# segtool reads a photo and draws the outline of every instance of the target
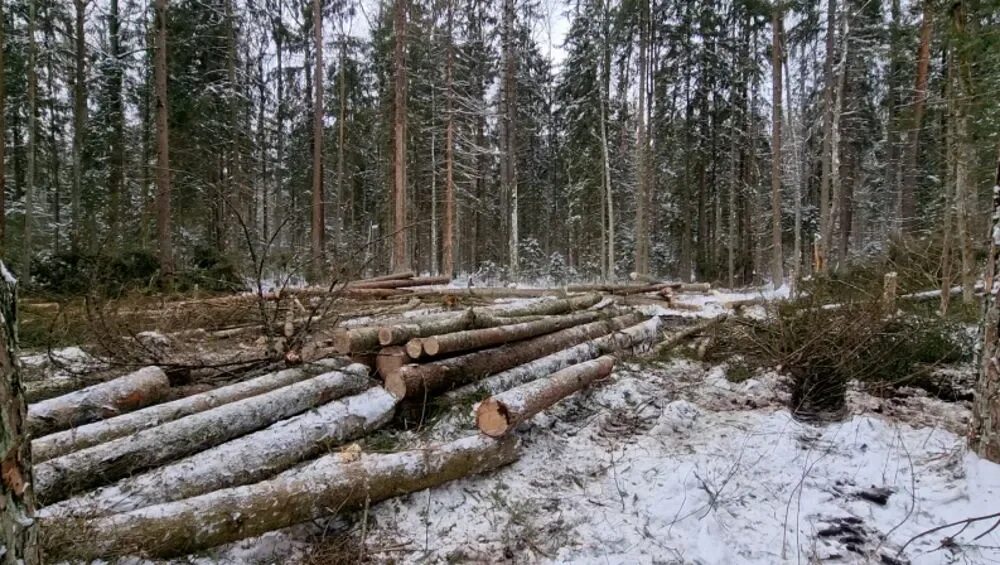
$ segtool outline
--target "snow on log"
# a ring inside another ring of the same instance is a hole
[[[541,315],[556,315],[563,314],[592,307],[601,301],[601,296],[597,294],[587,294],[563,299],[533,301],[526,303],[518,303],[510,305],[500,305],[485,309],[498,316],[513,317]]]
[[[446,394],[447,399],[454,400],[470,397],[482,397],[496,394],[579,363],[593,359],[605,354],[628,350],[645,343],[651,343],[660,337],[659,330],[663,322],[659,316],[604,336],[588,341],[521,365],[451,391]]]
[[[446,288],[430,290],[419,289],[411,291],[413,296],[429,297],[436,296],[441,297],[446,296],[466,298],[481,298],[485,299],[508,298],[534,298],[567,294],[561,289],[537,289],[494,287],[472,287],[470,288]]]
[[[375,281],[365,282],[349,283],[347,289],[379,288],[380,289],[393,289],[410,287],[440,285],[451,283],[451,277],[447,276],[434,276],[432,277],[420,277],[408,279],[398,279]]]
[[[659,291],[670,286],[668,283],[654,283],[656,284],[636,285],[619,285],[597,284],[589,284],[569,285],[566,289],[570,292],[586,292],[591,291],[604,292],[618,295],[639,294]]]
[[[74,392],[42,401],[29,406],[27,417],[28,430],[32,437],[40,437],[53,432],[131,411],[156,403],[163,399],[169,391],[170,383],[165,373],[158,367],[150,366],[124,376],[102,383],[96,384]]]
[[[595,321],[601,317],[601,313],[594,311],[586,311],[568,315],[546,318],[534,321],[500,326],[485,329],[469,330],[425,337],[407,344],[407,351],[412,358],[419,348],[418,357],[423,356],[432,357],[457,352],[473,350],[496,346],[537,336]]]
[[[333,371],[262,394],[227,404],[72,453],[36,465],[36,490],[41,501],[48,503],[60,500],[76,492],[103,485],[129,475],[203,450],[265,427],[319,405],[362,390],[368,386],[367,367],[352,365],[341,371]]]
[[[392,418],[397,400],[381,387],[373,387],[365,392],[328,403],[316,409],[282,421],[260,431],[238,438],[137,476],[124,479],[115,484],[45,507],[40,515],[51,517],[93,517],[123,512],[200,495],[208,492],[264,480],[301,462],[325,453],[331,448],[363,436],[379,428]]]
[[[340,454],[327,455],[299,469],[287,471],[263,482],[215,491],[196,497],[90,520],[52,518],[41,520],[42,545],[50,560],[70,558],[85,559],[141,554],[152,557],[179,556],[343,511],[349,511],[393,497],[433,487],[453,480],[488,471],[513,462],[519,456],[516,435],[497,440],[478,435],[422,449],[389,454],[365,454],[354,462],[344,462]]]
[[[36,464],[44,461],[121,437],[193,414],[205,411],[218,406],[267,392],[310,378],[326,370],[341,368],[345,365],[345,361],[329,359],[319,361],[316,365],[289,369],[263,375],[259,377],[169,402],[152,406],[105,420],[99,421],[32,440],[32,455]]]
[[[459,316],[449,318],[416,320],[410,322],[381,326],[378,330],[378,343],[383,346],[404,344],[410,339],[423,336],[461,331],[472,326],[476,320],[473,309],[468,309]]]
[[[550,375],[491,397],[480,403],[476,411],[476,423],[479,430],[491,437],[503,436],[523,422],[562,399],[611,374],[616,359],[611,356],[603,356],[596,359],[567,367]]]
[[[642,319],[640,314],[632,313],[609,320],[603,320],[574,327],[527,340],[429,363],[408,365],[385,377],[385,388],[400,398],[420,398],[447,390],[550,354],[563,349],[634,324]]]
[[[391,374],[412,361],[405,347],[401,346],[390,346],[382,348],[376,356],[375,365],[378,373],[383,379],[385,375]]]

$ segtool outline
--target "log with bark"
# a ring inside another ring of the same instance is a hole
[[[445,395],[448,400],[457,401],[469,398],[480,398],[502,392],[573,365],[593,359],[606,354],[630,350],[645,344],[650,344],[659,338],[662,320],[659,316],[653,318],[607,335],[579,344],[496,374],[481,380],[450,391]]]
[[[573,297],[549,300],[540,300],[527,303],[519,303],[503,305],[497,305],[485,308],[497,316],[516,317],[542,315],[554,315],[565,314],[577,310],[589,308],[598,304],[602,299],[600,295],[592,293]]]
[[[417,323],[430,324],[441,324],[445,326],[452,324],[470,324],[473,320],[472,315],[469,310],[458,312],[449,312],[429,315],[421,317],[400,318],[384,322],[380,325],[368,325],[359,327],[343,328],[338,328],[333,331],[332,337],[333,347],[335,351],[342,355],[373,354],[377,352],[380,346],[379,339],[380,329],[385,326],[398,325],[405,325]]]
[[[178,556],[341,512],[357,509],[392,497],[433,487],[449,481],[495,469],[517,460],[518,442],[515,435],[498,440],[478,435],[423,449],[390,454],[363,454],[357,461],[345,462],[340,454],[327,455],[301,468],[284,472],[266,481],[212,492],[196,497],[90,520],[52,518],[41,520],[42,545],[49,559],[91,559],[141,554],[153,557]]]
[[[447,288],[432,290],[412,290],[413,295],[423,297],[440,296],[445,297],[490,299],[505,298],[534,298],[550,296],[563,296],[567,293],[562,289],[536,289],[493,287],[471,287],[469,288]]]
[[[407,343],[406,352],[411,358],[432,357],[452,353],[492,347],[537,336],[595,321],[603,315],[596,311],[585,311],[569,315],[543,318],[538,320],[483,329],[469,330],[412,339]]]
[[[394,289],[423,286],[429,286],[449,284],[452,278],[448,276],[434,276],[432,277],[422,277],[406,279],[398,279],[364,282],[351,283],[347,286],[347,290],[372,288],[385,289]]]
[[[344,367],[348,363],[339,359],[324,359],[312,365],[283,370],[213,390],[157,405],[35,439],[32,443],[32,454],[36,464],[44,461],[121,437],[225,404],[265,393],[315,376],[323,372]]]
[[[578,326],[528,340],[419,365],[413,364],[405,366],[385,378],[385,388],[400,398],[410,398],[417,399],[436,394],[502,371],[634,324],[642,319],[640,314],[632,313],[609,320],[603,320]]]
[[[274,423],[335,399],[361,391],[368,386],[367,367],[352,365],[341,371],[333,371],[259,395],[233,402],[104,443],[49,460],[37,466],[35,477],[39,500],[48,503],[60,500],[76,492],[110,483],[123,477],[197,452],[263,428]]]
[[[599,284],[586,284],[570,285],[566,287],[567,291],[572,292],[601,292],[618,295],[642,294],[649,292],[656,292],[671,286],[667,283],[655,283],[653,284],[631,285]]]
[[[358,284],[366,284],[387,281],[409,279],[415,277],[416,273],[413,271],[403,271],[401,272],[393,273],[385,275],[371,277],[349,282],[347,286]]]
[[[364,392],[328,403],[318,408],[280,422],[260,431],[238,438],[164,466],[44,508],[40,517],[93,517],[123,512],[200,495],[208,492],[264,480],[301,462],[320,455],[335,447],[375,431],[391,419],[397,402],[395,397],[380,387],[374,387]]]
[[[729,316],[725,314],[716,317],[691,326],[675,333],[658,344],[654,348],[654,354],[658,355],[662,355],[683,341],[703,332],[725,321]]]
[[[479,404],[476,411],[476,423],[479,430],[491,437],[500,437],[511,431],[519,424],[571,394],[584,388],[593,382],[611,375],[616,359],[611,356],[603,356],[596,359],[567,367],[548,376],[509,390],[489,398]]]
[[[151,366],[112,380],[87,387],[83,389],[36,403],[29,406],[27,418],[27,427],[32,437],[40,437],[50,433],[128,412],[159,402],[168,394],[170,384],[166,375],[159,367]]]

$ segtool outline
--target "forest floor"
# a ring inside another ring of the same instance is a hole
[[[897,553],[912,537],[941,524],[996,512],[1000,493],[1000,467],[967,453],[963,436],[969,417],[968,406],[931,399],[919,391],[883,400],[854,389],[848,394],[850,415],[839,423],[811,424],[793,419],[787,409],[787,382],[777,373],[765,372],[737,384],[727,379],[727,366],[680,359],[662,363],[634,363],[621,366],[606,383],[571,397],[535,419],[523,432],[523,455],[518,462],[497,471],[378,504],[349,525],[342,521],[295,527],[214,551],[200,562],[348,562],[363,558],[376,562],[751,563],[991,563],[1000,561],[1000,530],[974,540],[993,523],[975,524],[950,541],[958,527],[911,541],[902,556]],[[456,407],[405,442],[444,440],[475,433],[468,407]]]

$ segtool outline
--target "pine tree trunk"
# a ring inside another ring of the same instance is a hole
[[[24,391],[17,359],[18,348],[17,337],[17,300],[16,281],[7,270],[4,264],[0,261],[0,410],[2,425],[0,436],[0,456],[2,460],[2,474],[0,482],[0,545],[5,550],[0,558],[5,565],[36,565],[41,563],[37,543],[37,524],[34,520],[35,506],[34,485],[30,446],[27,425]]]
[[[6,120],[5,114],[6,110],[6,76],[4,50],[0,48],[0,257],[6,255],[5,237],[6,233]],[[5,45],[5,25],[0,26],[0,46]],[[3,24],[2,14],[5,14],[4,1],[0,0],[0,24]]]
[[[516,139],[516,70],[514,29],[515,7],[515,0],[504,0],[503,7],[502,39],[503,45],[503,75],[501,91],[501,139],[502,151],[501,176],[502,192],[507,199],[509,218],[508,241],[509,272],[511,280],[517,280],[519,269],[518,201]]]
[[[71,198],[72,227],[71,236],[72,245],[76,248],[80,245],[83,220],[81,205],[82,179],[83,173],[83,139],[86,126],[86,95],[85,68],[86,46],[84,34],[85,11],[87,4],[87,0],[74,0],[75,16],[74,26],[75,62],[73,119],[74,127],[72,152],[73,156],[73,182]]]
[[[1000,302],[998,292],[1000,288],[996,281],[998,264],[1000,264],[1000,154],[998,154],[996,177],[993,192],[993,209],[991,239],[985,279],[986,297],[986,315],[983,328],[983,347],[981,357],[981,365],[973,403],[973,419],[970,432],[970,448],[984,458],[1000,464]]]
[[[783,23],[784,13],[776,3],[773,9],[772,20],[773,35],[772,48],[772,145],[771,180],[772,244],[771,276],[773,285],[778,288],[784,281],[781,221],[781,193],[782,159],[781,144],[782,98]]]
[[[108,15],[109,54],[114,63],[110,72],[111,92],[110,101],[113,133],[110,144],[110,157],[108,179],[109,202],[108,207],[108,230],[111,241],[115,244],[125,239],[120,233],[125,169],[125,154],[124,150],[125,136],[125,115],[123,95],[123,79],[121,38],[120,33],[119,0],[110,0]]]
[[[395,36],[394,51],[394,138],[393,229],[393,237],[392,270],[410,269],[407,216],[407,137],[407,88],[406,39],[407,13],[409,6],[408,0],[394,0],[394,21],[393,28]]]
[[[821,159],[822,165],[820,191],[820,200],[819,237],[816,243],[816,262],[815,269],[819,272],[826,272],[832,233],[831,189],[833,165],[832,161],[834,128],[833,124],[835,87],[836,81],[834,70],[836,23],[836,0],[828,0],[827,11],[826,52],[824,62],[824,77],[825,85],[823,93],[823,143]]]
[[[30,273],[30,267],[32,255],[32,243],[34,216],[34,198],[36,179],[37,136],[37,84],[38,80],[37,65],[37,49],[36,32],[37,0],[28,0],[29,6],[28,31],[28,124],[27,170],[26,186],[24,197],[24,220],[22,233],[21,268],[26,278]]]
[[[565,368],[548,376],[491,397],[480,403],[476,410],[476,423],[481,432],[491,437],[500,437],[512,431],[516,426],[542,411],[550,407],[560,400],[584,388],[593,382],[611,375],[616,359],[610,355],[602,357]]]
[[[933,24],[932,1],[926,0],[923,3],[923,14],[920,29],[914,97],[908,144],[906,150],[906,161],[904,165],[904,177],[900,186],[899,209],[901,235],[913,235],[917,226],[916,215],[916,196],[920,137],[927,94],[930,59],[930,47]]]
[[[245,486],[220,490],[197,497],[110,516],[82,524],[77,520],[47,520],[42,524],[43,544],[51,559],[74,557],[79,559],[138,554],[163,557],[182,555],[340,512],[355,510],[392,497],[430,488],[460,478],[488,471],[512,462],[517,458],[518,440],[514,437],[498,441],[478,435],[418,450],[387,454],[365,454],[357,461],[345,463],[340,454],[327,455],[301,468],[287,471],[269,480]]]
[[[121,478],[203,450],[257,430],[343,396],[359,392],[368,386],[367,370],[334,371],[266,393],[227,404],[79,451],[42,463],[34,470],[39,499],[48,503],[60,500],[71,494],[112,482]]]
[[[637,119],[638,119],[638,133],[636,143],[636,175],[637,181],[635,235],[635,271],[641,275],[649,274],[649,249],[648,216],[649,212],[646,208],[648,186],[647,171],[648,146],[646,116],[645,112],[648,63],[648,49],[647,22],[648,0],[642,0],[640,4],[639,33],[639,74]]]
[[[606,277],[608,281],[616,280],[615,222],[613,198],[611,180],[611,170],[607,131],[607,117],[608,93],[610,86],[610,21],[610,16],[604,0],[600,0],[600,4],[602,15],[602,36],[601,40],[602,56],[600,86],[600,125],[602,160],[603,183],[607,223],[606,245],[607,255],[606,260],[607,270]]]
[[[171,278],[174,272],[174,264],[172,244],[171,209],[171,188],[169,150],[167,67],[167,19],[168,0],[155,0],[156,18],[155,55],[154,67],[156,99],[156,127],[157,149],[156,181],[157,189],[155,198],[157,234],[160,268],[165,277]]]
[[[313,102],[312,171],[311,244],[311,271],[313,280],[320,280],[325,272],[324,248],[325,242],[325,200],[323,178],[324,174],[323,159],[323,116],[324,112],[323,99],[323,25],[322,0],[313,0],[313,26],[315,61],[313,72]]]
[[[335,248],[338,256],[341,250],[344,237],[349,237],[349,228],[353,228],[353,225],[348,225],[349,212],[353,209],[353,202],[349,202],[347,187],[345,181],[345,156],[347,108],[346,70],[347,60],[347,38],[342,36],[341,41],[339,79],[339,100],[337,166],[337,179],[338,211],[336,215],[338,219],[338,224],[336,232]]]
[[[374,387],[358,394],[328,403],[259,431],[202,451],[173,463],[121,481],[112,485],[45,507],[41,514],[42,518],[94,517],[120,513],[201,495],[210,492],[264,480],[301,462],[330,451],[337,446],[375,431],[391,419],[397,399],[380,387]]]
[[[455,90],[454,81],[454,33],[453,26],[454,0],[447,0],[446,61],[445,78],[446,100],[445,164],[446,170],[444,203],[445,205],[442,234],[442,259],[443,265],[442,274],[449,277],[453,276],[455,268],[454,257],[455,207],[454,172],[454,104]]]

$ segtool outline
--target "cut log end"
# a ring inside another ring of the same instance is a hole
[[[477,426],[485,435],[496,438],[501,437],[507,433],[511,428],[508,410],[502,403],[490,397],[479,404],[476,413],[476,420]]]
[[[429,336],[431,337],[421,339],[422,352],[429,357],[437,356],[440,352],[440,343],[436,336]]]
[[[394,396],[398,399],[405,399],[407,391],[406,381],[400,373],[401,372],[398,371],[383,375],[383,387]]]
[[[391,345],[393,341],[393,328],[390,326],[385,326],[378,329],[378,335],[379,343],[384,346],[387,345]]]
[[[405,349],[408,356],[413,359],[417,359],[420,358],[425,349],[424,342],[426,338],[423,339],[419,338],[415,338],[406,343]]]
[[[407,364],[409,364],[411,360],[404,347],[400,346],[383,347],[376,357],[376,367],[380,375],[384,378],[388,375],[396,373],[401,368]]]

